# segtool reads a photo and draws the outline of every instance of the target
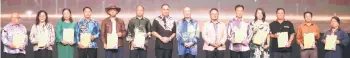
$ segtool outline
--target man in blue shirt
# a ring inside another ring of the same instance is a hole
[[[100,26],[98,22],[93,20],[91,17],[91,15],[92,11],[90,7],[87,7],[83,8],[83,10],[84,18],[79,20],[76,24],[75,29],[75,40],[78,45],[79,57],[80,58],[88,58],[86,57],[93,58],[97,58],[97,47],[98,49],[97,42],[98,37],[99,39],[100,31]],[[84,44],[81,40],[83,39],[88,39],[92,41],[87,44],[88,45]],[[85,36],[86,37],[81,37],[81,36]],[[84,35],[89,34],[86,36]]]

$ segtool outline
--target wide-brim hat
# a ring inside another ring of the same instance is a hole
[[[105,11],[108,13],[109,10],[113,10],[114,9],[118,12],[122,11],[121,10],[121,8],[116,6],[117,5],[111,4],[113,5],[109,5],[109,6],[105,8]]]

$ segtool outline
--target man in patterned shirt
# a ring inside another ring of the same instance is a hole
[[[27,31],[24,25],[19,23],[20,19],[19,15],[18,13],[14,13],[12,14],[11,15],[11,22],[4,26],[2,31],[2,35],[1,39],[3,44],[4,44],[4,53],[5,53],[4,57],[7,58],[25,58],[26,51],[25,50],[26,44],[27,46],[28,37],[26,33],[27,33]],[[15,43],[17,42],[22,42],[20,43]]]

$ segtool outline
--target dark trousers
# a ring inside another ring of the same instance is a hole
[[[147,50],[141,49],[137,49],[133,50],[130,50],[130,58],[147,58]]]
[[[242,51],[238,52],[234,51],[230,51],[230,58],[250,58],[250,52],[248,51]]]
[[[224,56],[224,51],[226,50],[219,50],[215,49],[214,51],[206,51],[206,57],[209,58],[223,58]]]
[[[79,54],[78,52],[79,58],[97,58],[97,49],[95,48],[86,48],[84,49],[78,48],[78,50]]]
[[[189,53],[183,55],[179,55],[179,58],[195,58],[195,55],[193,55]]]
[[[291,58],[291,52],[272,52],[273,55],[271,56],[274,58]]]
[[[20,53],[18,54],[10,54],[6,53],[2,56],[5,58],[25,58],[25,54]]]
[[[157,58],[172,58],[172,49],[167,49],[157,48],[155,49],[156,57]]]
[[[34,51],[34,57],[37,58],[52,58],[52,50],[42,49],[38,49],[40,50]]]
[[[119,57],[118,53],[118,49],[107,49],[106,48],[105,53],[106,58],[119,58],[118,55]]]

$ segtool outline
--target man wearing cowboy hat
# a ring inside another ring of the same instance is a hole
[[[116,17],[116,15],[120,12],[121,8],[116,6],[117,5],[111,5],[106,8],[105,7],[106,13],[110,16],[106,18],[102,21],[101,26],[101,40],[103,43],[104,47],[106,51],[106,58],[124,58],[120,56],[123,56],[121,55],[123,50],[121,49],[123,44],[122,45],[123,41],[123,37],[126,35],[126,31],[124,21],[121,19]],[[113,44],[111,45],[107,45],[107,41],[110,41],[110,39],[116,39],[117,41],[114,46]]]

